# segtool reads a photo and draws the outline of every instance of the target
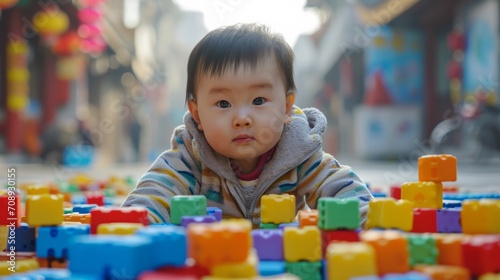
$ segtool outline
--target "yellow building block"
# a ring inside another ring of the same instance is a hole
[[[0,251],[4,251],[6,249],[8,237],[9,231],[8,226],[2,225],[0,225]]]
[[[486,274],[479,276],[478,280],[500,280],[500,274],[497,274],[489,273],[487,274]]]
[[[25,272],[33,270],[40,268],[39,267],[38,261],[34,258],[30,259],[16,259],[13,261],[7,260],[9,261],[1,261],[0,264],[0,276],[13,275],[15,274],[13,273],[18,273]]]
[[[379,199],[374,199],[369,202],[369,207],[365,227],[368,229],[373,228],[400,229],[406,231],[410,231],[413,226],[413,203],[406,200],[396,200],[392,198],[381,198]]]
[[[261,197],[261,223],[271,223],[275,224],[288,223],[293,222],[295,219],[296,211],[295,196],[287,194],[278,195],[274,194],[266,195]]]
[[[97,234],[101,234],[122,235],[133,235],[139,229],[144,227],[144,225],[140,223],[102,223],[104,224],[99,224],[97,228]]]
[[[429,155],[423,156],[418,159],[418,181],[432,181],[439,182],[452,181],[456,181],[457,175],[457,158],[451,155],[443,154],[439,155]]]
[[[328,279],[343,280],[351,279],[351,278],[359,276],[377,276],[377,270],[374,250],[372,246],[362,242],[350,242],[348,243],[332,243],[328,245],[326,254],[327,270]]]
[[[61,225],[63,221],[64,210],[63,205],[63,195],[58,195],[40,194],[42,195],[31,195],[26,198],[26,221],[29,225],[33,227],[44,226],[54,226]]]
[[[322,258],[321,235],[319,228],[315,226],[306,226],[302,228],[288,227],[284,228],[283,240],[284,259],[288,262],[308,261],[313,262],[320,261]]]
[[[215,277],[220,277],[233,279],[236,278],[250,278],[254,277],[258,275],[258,257],[255,249],[249,251],[248,259],[241,263],[230,263],[218,265],[212,268],[211,275]]]
[[[484,199],[479,200],[467,200],[463,201],[462,206],[461,216],[462,232],[465,234],[500,234],[500,224],[499,220],[500,214],[500,200]]]
[[[50,193],[49,187],[46,185],[40,185],[32,184],[34,185],[29,185],[26,187],[26,191],[27,195],[48,194]]]
[[[441,209],[443,206],[443,187],[441,182],[406,182],[401,185],[401,199],[407,200],[413,202],[415,208],[422,208]]]

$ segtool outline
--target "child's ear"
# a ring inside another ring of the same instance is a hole
[[[191,114],[193,118],[197,124],[198,125],[198,129],[201,131],[203,130],[202,125],[200,121],[198,109],[197,105],[195,100],[191,99],[188,102],[188,107]]]
[[[295,97],[295,92],[292,91],[292,92],[287,93],[286,98],[286,109],[285,116],[286,114],[285,123],[287,125],[290,123],[292,114]]]

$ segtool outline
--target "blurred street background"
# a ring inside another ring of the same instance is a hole
[[[355,170],[371,186],[387,189],[391,185],[417,179],[417,158],[426,154],[451,153],[459,159],[458,185],[465,190],[500,191],[500,47],[500,0],[136,0],[0,0],[0,166],[18,166],[19,180],[33,183],[64,179],[82,173],[101,179],[111,175],[139,177],[162,151],[169,148],[172,129],[181,124],[186,108],[184,104],[188,56],[197,42],[215,28],[240,22],[256,22],[269,25],[273,31],[282,33],[295,52],[295,76],[298,89],[296,103],[300,107],[314,106],[323,111],[328,119],[328,128],[324,140],[324,149]],[[6,171],[1,171],[0,178],[6,178]]]

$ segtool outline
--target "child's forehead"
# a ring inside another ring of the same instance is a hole
[[[276,57],[272,52],[268,54],[261,54],[255,60],[240,58],[242,59],[235,60],[237,59],[221,61],[218,63],[212,63],[211,65],[207,65],[202,62],[199,64],[198,71],[198,77],[219,77],[224,75],[230,73],[244,72],[253,73],[259,69],[264,68],[272,68],[276,69],[281,72],[280,66]]]

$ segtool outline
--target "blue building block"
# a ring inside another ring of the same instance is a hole
[[[207,215],[211,215],[216,217],[216,221],[221,221],[222,219],[222,210],[220,208],[216,207],[207,207]]]
[[[7,239],[7,248],[14,247],[16,252],[34,252],[36,249],[36,241],[35,228],[29,227],[27,223],[21,223],[20,227],[14,229],[15,239]]]
[[[98,207],[98,205],[96,204],[77,204],[73,206],[73,212],[76,212],[82,214],[88,214],[92,208]]]
[[[74,195],[71,197],[71,201],[73,205],[77,205],[86,204],[87,200],[88,199],[84,196],[80,195]]]
[[[298,228],[299,227],[299,223],[295,222],[291,222],[293,223],[285,223],[279,224],[278,228],[283,230],[286,227],[294,227]]]
[[[163,266],[182,266],[185,264],[187,257],[187,236],[184,228],[175,226],[158,226],[154,227],[148,227],[142,228],[136,231],[136,235],[147,237],[153,240],[154,246],[154,250],[149,252],[153,257],[153,264],[155,268]]]
[[[271,261],[284,260],[283,251],[283,231],[279,229],[256,229],[251,231],[253,246],[256,250],[259,260],[264,261]]]
[[[283,261],[260,261],[258,266],[259,270],[259,275],[264,276],[270,276],[277,275],[285,273],[285,262]]]
[[[50,257],[59,258],[67,258],[68,254],[68,247],[71,239],[75,236],[82,235],[86,235],[90,234],[90,225],[67,225],[65,226],[39,227],[38,231],[38,237],[36,245],[36,255],[40,258],[46,258]]]
[[[134,279],[140,275],[143,271],[155,269],[156,258],[157,254],[153,253],[158,246],[151,238],[145,236],[127,235],[120,236],[114,235],[87,235],[75,237],[69,247],[69,269],[74,275],[93,276],[101,277],[101,279]]]
[[[372,192],[372,196],[376,198],[383,198],[387,197],[387,194],[386,193],[378,192]]]
[[[462,201],[460,200],[443,200],[443,208],[460,208],[462,205]]]
[[[382,278],[380,279],[385,280],[429,280],[433,279],[428,276],[417,272],[407,272],[409,273],[401,274],[387,274]]]
[[[9,276],[5,276],[0,279],[7,280],[100,280],[101,278],[96,276],[72,275],[68,269],[42,268],[35,270],[24,273],[20,273]]]
[[[104,197],[104,206],[112,206],[114,202],[114,201],[113,197]]]

